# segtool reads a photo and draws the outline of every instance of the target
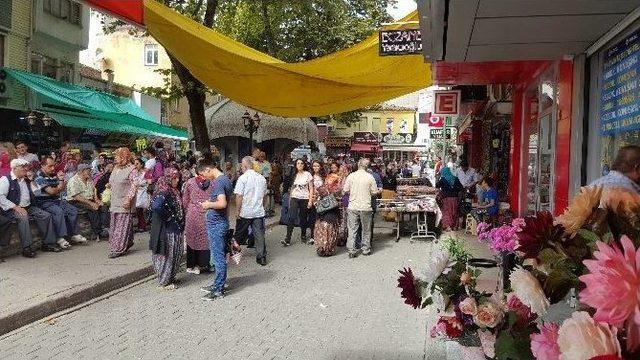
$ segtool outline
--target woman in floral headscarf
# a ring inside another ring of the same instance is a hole
[[[198,274],[202,271],[208,271],[210,268],[210,254],[205,219],[205,214],[201,204],[202,202],[210,199],[213,188],[211,181],[206,179],[200,174],[191,178],[186,181],[183,189],[182,202],[185,209],[186,217],[185,239],[187,246],[187,267],[186,271],[189,273]]]
[[[149,246],[152,251],[152,263],[158,279],[159,285],[169,290],[176,289],[175,276],[179,268],[183,249],[183,242],[184,216],[180,191],[180,172],[173,167],[165,168],[164,174],[156,183],[151,205],[152,217]]]
[[[135,210],[135,201],[137,190],[137,172],[133,164],[133,155],[129,149],[123,147],[115,150],[115,165],[110,175],[108,184],[111,191],[110,206],[111,220],[110,218],[109,258],[115,258],[124,255],[133,245],[133,213]]]

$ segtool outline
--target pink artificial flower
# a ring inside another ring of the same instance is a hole
[[[541,333],[534,333],[530,335],[531,341],[531,349],[534,356],[537,360],[558,360],[560,357],[560,349],[558,343],[557,344],[559,325],[552,323],[545,323],[539,329]]]
[[[536,319],[537,315],[532,312],[530,307],[521,302],[519,298],[514,294],[512,293],[507,296],[507,303],[506,305],[508,310],[514,312],[518,317],[517,321],[523,323],[528,323]]]
[[[477,233],[480,234],[486,233],[490,228],[490,226],[489,224],[484,222],[480,222],[477,226]]]
[[[466,297],[459,305],[460,311],[464,314],[469,315],[473,315],[476,313],[477,309],[477,305],[476,300],[472,297]]]
[[[581,281],[586,284],[586,288],[580,292],[580,301],[585,304],[596,309],[594,320],[607,323],[616,327],[626,327],[627,343],[627,350],[633,352],[640,348],[640,249],[636,250],[632,242],[627,236],[623,236],[621,240],[622,250],[616,245],[609,246],[603,242],[597,242],[598,250],[593,253],[595,259],[582,261],[591,273],[579,277]]]
[[[516,218],[512,220],[511,226],[517,229],[518,232],[522,230],[522,229],[526,224],[524,218]]]

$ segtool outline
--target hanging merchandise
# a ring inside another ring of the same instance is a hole
[[[154,0],[132,0],[126,7],[115,1],[85,0],[91,4],[137,23],[142,19],[147,31],[171,54],[187,67],[192,74],[210,88],[239,103],[266,113],[286,117],[300,117],[321,116],[349,111],[371,105],[428,87],[431,83],[430,67],[420,55],[392,56],[379,56],[379,41],[377,33],[350,48],[313,60],[297,63],[286,63],[235,41],[178,13]],[[405,23],[418,20],[418,12],[414,12],[398,22]],[[401,28],[403,24],[384,27],[388,30]]]

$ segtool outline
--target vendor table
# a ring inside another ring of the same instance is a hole
[[[439,224],[441,217],[441,212],[436,202],[434,195],[424,195],[411,198],[385,199],[377,200],[377,207],[379,211],[392,211],[396,213],[396,220],[394,230],[396,230],[396,242],[398,242],[401,236],[401,229],[405,219],[405,215],[408,214],[410,221],[414,214],[416,215],[416,223],[417,231],[411,233],[410,237],[410,241],[419,240],[436,240],[437,236],[435,232],[430,230],[428,224],[428,214],[433,213],[436,217],[435,226]]]

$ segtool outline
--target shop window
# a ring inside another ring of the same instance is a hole
[[[158,45],[156,44],[146,44],[145,46],[144,53],[145,65],[148,66],[157,66],[159,62],[158,55]]]

